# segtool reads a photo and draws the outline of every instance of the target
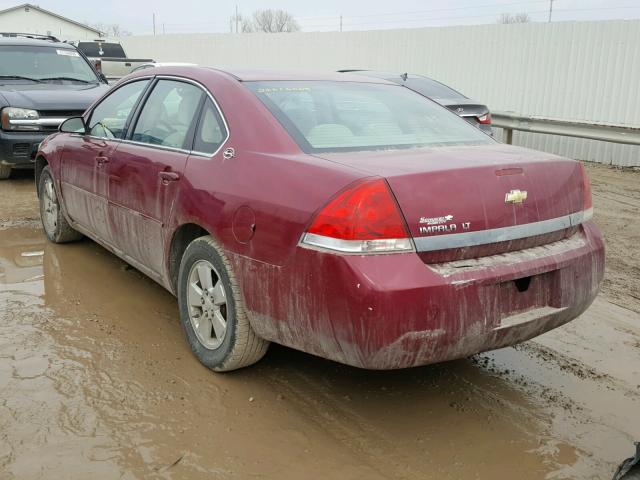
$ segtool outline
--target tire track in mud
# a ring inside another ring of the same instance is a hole
[[[412,459],[407,456],[389,441],[385,433],[372,425],[364,418],[352,409],[345,406],[349,400],[345,398],[339,399],[330,395],[328,386],[319,384],[316,378],[311,378],[302,371],[291,369],[286,377],[278,373],[269,377],[269,381],[277,390],[285,392],[283,396],[295,406],[298,410],[306,415],[312,414],[308,419],[313,420],[316,425],[355,453],[384,478],[423,478],[424,472],[411,466]],[[386,464],[393,465],[393,468],[384,468]],[[389,461],[380,461],[385,458]]]
[[[579,361],[550,348],[534,342],[527,342],[513,347],[516,351],[520,351],[536,357],[545,362],[550,362],[555,364],[561,371],[569,373],[582,380],[588,379],[600,383],[606,382],[612,386],[615,385],[613,378],[607,374],[598,372],[594,367],[590,367]]]

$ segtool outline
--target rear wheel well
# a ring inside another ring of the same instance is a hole
[[[39,185],[40,179],[41,174],[43,170],[48,164],[47,160],[42,156],[38,156],[36,159],[35,164],[35,176],[36,194],[39,195],[38,189],[37,186]]]
[[[169,272],[172,289],[177,293],[177,283],[180,265],[183,254],[190,243],[197,238],[207,235],[210,233],[200,226],[199,225],[190,223],[180,226],[174,233],[172,238],[169,256]]]

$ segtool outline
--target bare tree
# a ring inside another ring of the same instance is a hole
[[[107,37],[116,37],[129,36],[133,34],[131,32],[123,29],[117,24],[109,24],[97,23],[91,24],[85,23],[88,25],[98,30],[103,33]]]
[[[229,20],[230,24],[230,29],[231,33],[235,32],[250,33],[254,31],[252,23],[250,19],[239,13],[231,16]]]
[[[300,26],[291,14],[282,10],[266,9],[268,10],[257,10],[249,17],[239,13],[231,16],[229,20],[231,32],[238,31],[245,33],[258,32],[275,33],[300,31]]]
[[[497,23],[502,24],[530,23],[531,19],[527,13],[523,12],[523,13],[512,14],[506,13],[501,14],[497,19]]]
[[[243,18],[241,22],[240,28],[242,33],[251,33],[255,31],[254,26],[251,20],[246,18]]]
[[[284,10],[276,9],[268,9],[264,10],[258,10],[253,13],[252,18],[252,27],[253,31],[272,33],[285,32],[296,32],[300,30],[300,26],[292,15]]]

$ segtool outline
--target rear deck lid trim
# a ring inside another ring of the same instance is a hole
[[[554,232],[572,227],[585,222],[592,218],[593,210],[588,209],[559,217],[532,223],[471,232],[420,237],[413,237],[417,252],[425,252],[457,248],[470,247],[520,239]]]

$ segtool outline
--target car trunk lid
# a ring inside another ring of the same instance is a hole
[[[369,174],[385,177],[395,195],[419,254],[425,262],[432,263],[490,255],[546,244],[571,235],[580,223],[583,207],[583,187],[582,172],[578,162],[544,153],[503,145],[431,148],[389,151],[321,154],[325,159],[359,168]]]

